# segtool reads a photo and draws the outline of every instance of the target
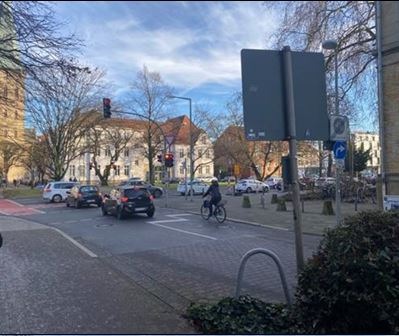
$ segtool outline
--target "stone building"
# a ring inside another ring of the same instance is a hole
[[[366,150],[370,149],[370,153],[371,157],[367,164],[367,168],[376,172],[380,172],[381,157],[380,152],[380,141],[378,133],[366,132],[355,132],[351,134],[351,140],[353,141],[355,149],[361,149]]]

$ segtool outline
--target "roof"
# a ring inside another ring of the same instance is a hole
[[[161,127],[166,137],[173,137],[173,144],[190,144],[190,125],[191,123],[192,138],[194,143],[196,142],[200,134],[204,131],[193,124],[187,116],[183,115],[175,118],[169,119],[164,123]]]

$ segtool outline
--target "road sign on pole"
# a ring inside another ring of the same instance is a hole
[[[241,54],[243,104],[245,135],[248,140],[266,141],[271,140],[289,140],[291,136],[288,131],[288,109],[286,99],[286,79],[284,78],[285,68],[283,57],[284,51],[242,49]],[[292,67],[291,73],[293,92],[293,102],[296,116],[294,126],[297,140],[329,140],[330,134],[327,110],[326,87],[324,57],[322,53],[304,52],[294,52],[290,51]]]
[[[344,141],[336,141],[333,148],[334,155],[335,159],[344,159],[346,155],[346,142]]]

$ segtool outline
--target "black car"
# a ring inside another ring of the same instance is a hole
[[[115,215],[118,219],[122,219],[126,216],[138,213],[146,213],[148,217],[154,217],[155,209],[152,199],[153,197],[146,188],[136,186],[124,185],[112,190],[109,195],[104,195],[102,207],[102,213],[104,216],[110,214]]]
[[[77,185],[70,189],[72,190],[68,191],[67,192],[66,207],[73,206],[79,208],[84,205],[88,206],[92,205],[96,205],[100,207],[102,203],[102,199],[99,190],[97,186],[89,185]]]
[[[147,188],[148,190],[154,198],[160,198],[163,194],[163,189],[150,184],[145,182],[141,180],[129,180],[125,182],[121,185],[127,186],[125,185],[142,187]]]

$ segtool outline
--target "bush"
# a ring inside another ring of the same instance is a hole
[[[189,318],[200,331],[206,334],[285,334],[290,333],[290,326],[289,311],[284,304],[278,304],[266,303],[260,300],[247,296],[241,296],[237,299],[233,298],[225,298],[215,304],[192,304],[188,309],[188,313],[186,317]]]
[[[397,334],[399,330],[399,213],[366,212],[348,218],[336,228],[327,232],[320,245],[317,252],[308,262],[300,275],[296,296],[296,304],[295,308],[297,316],[302,322],[304,330],[309,333],[382,334]]]

